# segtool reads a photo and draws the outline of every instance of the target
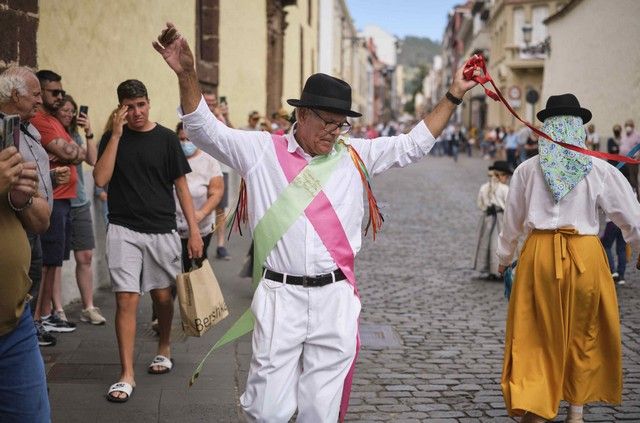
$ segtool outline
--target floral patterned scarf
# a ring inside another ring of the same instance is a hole
[[[578,153],[541,138],[539,142],[539,153],[541,166],[544,177],[556,203],[571,191],[592,169],[592,160],[590,156]],[[585,142],[586,134],[581,117],[573,116],[553,116],[544,120],[542,130],[554,140],[581,147],[586,149]]]

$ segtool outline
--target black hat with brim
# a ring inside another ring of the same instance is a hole
[[[587,109],[581,107],[579,102],[575,95],[568,93],[566,94],[558,95],[549,97],[546,104],[546,108],[538,112],[536,116],[542,123],[546,119],[553,116],[573,116],[580,117],[584,125],[592,119],[592,113]]]
[[[292,106],[297,107],[304,107],[323,110],[351,117],[361,117],[361,113],[351,110],[351,88],[349,84],[342,80],[323,73],[317,73],[310,76],[305,83],[300,99],[288,99],[287,103]]]
[[[510,165],[507,161],[495,161],[493,165],[489,166],[488,169],[510,174],[513,174],[513,171]]]

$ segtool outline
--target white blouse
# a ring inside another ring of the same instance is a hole
[[[582,235],[597,235],[599,231],[599,207],[621,229],[624,239],[631,244],[636,252],[640,246],[640,206],[629,183],[619,170],[605,161],[597,158],[592,159],[593,167],[587,176],[576,185],[572,191],[556,203],[546,184],[539,161],[539,157],[535,156],[518,166],[512,176],[503,223],[503,229],[499,237],[497,253],[501,265],[507,265],[511,263],[519,238],[534,229],[555,229],[563,227],[573,227]]]
[[[477,201],[478,208],[484,212],[489,206],[494,205],[504,210],[506,206],[506,202],[509,190],[509,186],[498,181],[489,181],[482,185],[479,191]]]
[[[206,153],[199,151],[196,155],[189,157],[188,161],[192,171],[186,175],[187,185],[193,201],[194,211],[201,209],[208,200],[209,186],[210,182],[213,177],[223,177],[219,162]],[[176,205],[176,220],[178,232],[181,238],[188,238],[188,225],[176,193],[174,188],[174,198]],[[203,218],[198,224],[201,236],[206,236],[212,232],[215,219],[215,210]]]

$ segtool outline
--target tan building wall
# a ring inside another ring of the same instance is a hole
[[[640,26],[637,21],[640,16],[640,0],[617,0],[613,2],[605,0],[581,0],[564,14],[550,19],[547,25],[551,39],[551,54],[546,63],[544,76],[543,101],[550,95],[572,92],[576,94],[583,106],[591,110],[596,130],[601,136],[601,149],[606,149],[606,137],[611,136],[611,129],[614,123],[623,124],[626,119],[634,118],[637,128],[640,124],[640,58],[637,43],[640,38]],[[593,22],[598,22],[597,31],[593,30]]]
[[[498,87],[521,117],[530,120],[533,114],[542,108],[544,104],[541,99],[532,107],[526,103],[525,98],[526,93],[529,88],[535,89],[539,94],[542,90],[542,83],[544,64],[544,57],[521,57],[520,48],[524,47],[522,36],[522,24],[534,24],[536,11],[546,6],[548,12],[547,17],[553,14],[567,1],[539,0],[497,0],[494,4],[488,24],[489,32],[491,38],[490,59],[488,70]],[[488,104],[487,117],[487,125],[492,127],[500,125],[517,127],[519,123],[502,104],[489,100]],[[544,33],[545,29],[541,22],[534,26],[534,32],[532,44],[542,41],[540,31]],[[519,93],[520,98],[513,98],[508,93]]]
[[[39,69],[50,69],[62,75],[63,88],[72,95],[78,103],[88,105],[91,121],[99,137],[109,114],[117,104],[116,88],[119,83],[127,79],[140,79],[147,87],[151,104],[151,119],[172,129],[178,120],[176,113],[179,97],[177,81],[175,76],[151,45],[167,21],[173,21],[186,37],[191,46],[195,45],[195,1],[181,2],[181,7],[175,7],[174,2],[147,0],[133,2],[120,0],[107,1],[97,0],[49,0],[40,2],[40,20],[37,35]]]
[[[218,95],[227,97],[231,121],[234,126],[241,127],[247,125],[247,116],[253,110],[258,110],[261,114],[265,113],[266,101],[267,67],[266,69],[267,51],[266,0],[220,0],[220,22],[219,37],[220,43],[219,78]]]
[[[179,100],[177,79],[151,44],[167,21],[173,21],[193,47],[195,43],[195,1],[184,2],[180,8],[167,1],[142,0],[135,2],[116,0],[108,2],[97,0],[40,0],[40,20],[37,33],[38,69],[50,69],[62,75],[63,88],[73,96],[79,104],[89,105],[89,113],[96,136],[100,137],[109,114],[117,104],[116,86],[122,81],[133,78],[141,80],[147,87],[151,104],[151,119],[172,129],[177,121],[176,110]],[[104,259],[104,230],[101,224],[97,224],[96,231],[97,242],[94,254],[94,286],[109,286]],[[79,292],[75,284],[63,284],[62,295],[64,304],[79,298]],[[75,263],[73,257],[63,265],[63,280],[75,281],[74,269]],[[85,179],[87,195],[92,199],[93,185],[90,168],[86,166]]]
[[[305,81],[312,74],[317,72],[318,32],[318,0],[309,1],[298,1],[297,5],[285,7],[287,13],[286,20],[288,25],[285,32],[284,49],[284,74],[282,102],[282,106],[289,112],[293,111],[293,107],[287,105],[286,100],[292,98],[299,99]]]

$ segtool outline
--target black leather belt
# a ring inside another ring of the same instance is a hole
[[[278,282],[283,282],[292,285],[301,285],[305,287],[320,287],[335,282],[341,281],[346,279],[346,277],[340,268],[330,273],[314,276],[297,276],[279,273],[265,268],[264,278]]]

